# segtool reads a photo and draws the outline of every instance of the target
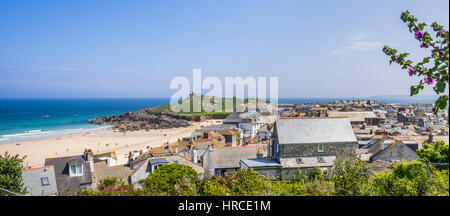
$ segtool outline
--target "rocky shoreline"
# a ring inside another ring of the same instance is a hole
[[[116,129],[122,132],[131,131],[143,130],[160,129],[165,129],[187,127],[191,125],[190,121],[178,116],[165,112],[157,113],[152,110],[152,108],[148,108],[133,112],[128,112],[120,115],[96,117],[88,122],[93,124],[104,125],[112,125]]]

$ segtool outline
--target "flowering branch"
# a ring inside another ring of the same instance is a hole
[[[432,48],[430,56],[424,58],[422,61],[415,64],[410,60],[406,58],[410,53],[403,53],[397,54],[397,50],[387,46],[383,46],[383,52],[387,55],[391,57],[390,64],[393,62],[398,63],[402,68],[407,70],[409,76],[417,75],[418,76],[424,76],[424,79],[417,85],[411,87],[411,96],[418,94],[424,87],[425,83],[429,85],[435,84],[433,88],[437,95],[444,93],[449,82],[449,32],[435,22],[430,25],[435,33],[435,40],[431,37],[430,33],[424,31],[425,23],[416,23],[417,19],[407,11],[401,13],[401,20],[408,25],[410,33],[414,33],[415,39],[419,41],[421,48]],[[446,108],[449,99],[449,95],[442,95],[436,100],[433,112],[435,113]],[[430,59],[434,61],[434,66],[430,68],[425,65],[430,63]]]

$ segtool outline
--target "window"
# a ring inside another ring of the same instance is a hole
[[[70,175],[82,175],[83,171],[82,173],[82,164],[73,164],[71,165],[70,166]]]
[[[323,144],[319,144],[318,147],[318,152],[323,152],[324,151],[323,148]]]
[[[42,186],[46,186],[50,184],[49,183],[48,177],[45,177],[41,178],[41,180]]]

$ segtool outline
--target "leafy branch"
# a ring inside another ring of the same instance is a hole
[[[402,69],[407,70],[409,76],[422,76],[425,78],[417,85],[411,86],[411,96],[418,94],[420,90],[423,90],[425,84],[430,85],[434,85],[433,89],[437,95],[444,93],[449,82],[449,33],[440,25],[434,22],[430,25],[435,34],[434,38],[427,32],[423,29],[428,25],[425,23],[419,23],[417,19],[407,11],[401,13],[401,20],[406,23],[411,33],[414,33],[415,38],[420,44],[420,48],[432,49],[430,55],[426,57],[421,61],[415,63],[411,60],[407,58],[410,53],[397,53],[398,51],[386,45],[383,48],[383,52],[390,57],[390,65],[394,62],[400,65]],[[443,94],[435,102],[433,110],[435,114],[440,110],[446,109],[449,98],[449,94]],[[427,66],[431,60],[435,65],[431,67]]]

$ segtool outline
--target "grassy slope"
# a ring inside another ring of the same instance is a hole
[[[248,99],[242,100],[244,99],[238,99],[234,97],[235,98],[222,98],[222,111],[216,112],[205,112],[202,106],[202,108],[201,112],[183,112],[175,113],[171,112],[170,108],[170,104],[163,105],[152,108],[152,110],[158,113],[160,113],[164,111],[183,116],[193,116],[214,115],[223,115],[232,113],[236,111],[236,103],[240,104],[249,102],[248,101]],[[230,102],[231,99],[233,102],[233,111],[231,112],[226,112],[225,109],[225,104],[226,102]],[[194,103],[192,99],[190,102],[190,107],[192,111]],[[201,99],[203,99],[205,95],[201,95]],[[259,103],[263,102],[261,101],[263,100],[258,100]],[[200,104],[201,102],[203,100],[200,100]]]

